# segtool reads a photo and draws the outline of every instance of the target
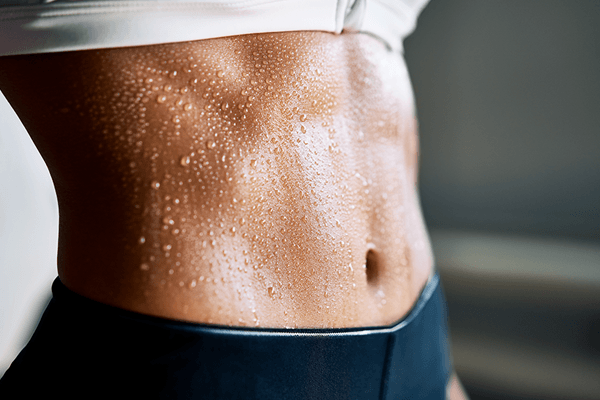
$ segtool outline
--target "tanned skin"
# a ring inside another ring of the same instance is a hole
[[[410,81],[402,58],[370,35],[314,32],[292,32],[238,36],[174,44],[6,57],[0,58],[0,88],[20,117],[47,164],[55,184],[60,214],[58,267],[60,280],[71,290],[102,303],[153,316],[210,324],[302,328],[332,328],[393,325],[409,312],[432,273],[433,259],[421,214],[416,185],[418,138]],[[456,379],[448,387],[453,399],[462,398]]]

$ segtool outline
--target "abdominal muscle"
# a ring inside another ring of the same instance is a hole
[[[209,324],[304,328],[377,326],[395,323],[411,309],[432,271],[432,259],[416,193],[417,136],[411,89],[403,59],[369,35],[299,32],[249,35],[173,44],[0,58],[0,87],[20,116],[50,169],[56,187],[60,214],[58,267],[60,279],[71,290],[103,303],[154,316]]]

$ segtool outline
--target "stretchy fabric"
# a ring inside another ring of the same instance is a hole
[[[210,399],[311,400],[356,399],[367,400],[416,399],[443,400],[450,370],[445,305],[438,278],[436,274],[431,278],[411,312],[399,323],[390,327],[339,329],[272,329],[221,327],[173,321],[137,314],[95,302],[69,291],[57,279],[53,286],[53,297],[33,337],[0,381],[0,398],[75,398],[119,398]]]
[[[364,32],[378,37],[395,50],[402,50],[402,39],[414,29],[417,16],[428,0],[211,0],[10,0],[0,0],[0,55],[23,54],[145,45],[196,40],[255,33],[294,31],[323,31],[339,33],[343,30]]]

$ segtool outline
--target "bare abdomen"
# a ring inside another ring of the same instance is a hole
[[[130,310],[163,317],[218,324],[281,327],[341,327],[391,324],[403,316],[413,304],[430,273],[432,261],[416,195],[416,127],[409,81],[402,60],[370,36],[301,32],[242,36],[187,43],[6,58],[0,60],[0,86],[19,113],[50,168],[57,189],[60,211],[59,275],[67,287],[90,298]]]

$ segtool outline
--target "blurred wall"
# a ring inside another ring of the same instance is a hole
[[[454,227],[572,237],[600,241],[600,2],[580,0],[514,0],[492,1],[466,0],[433,0],[420,17],[416,32],[405,42],[405,52],[415,91],[421,132],[421,193],[426,219],[431,227]]]
[[[420,189],[425,218],[430,229],[437,264],[447,295],[455,366],[473,400],[490,399],[600,399],[600,1],[570,0],[432,0],[420,17],[415,33],[405,41],[405,54],[414,88],[420,125]]]
[[[58,208],[55,194],[49,173],[41,157],[18,118],[0,91],[0,378],[29,338],[49,299],[51,282],[57,275],[56,261],[58,233]]]

